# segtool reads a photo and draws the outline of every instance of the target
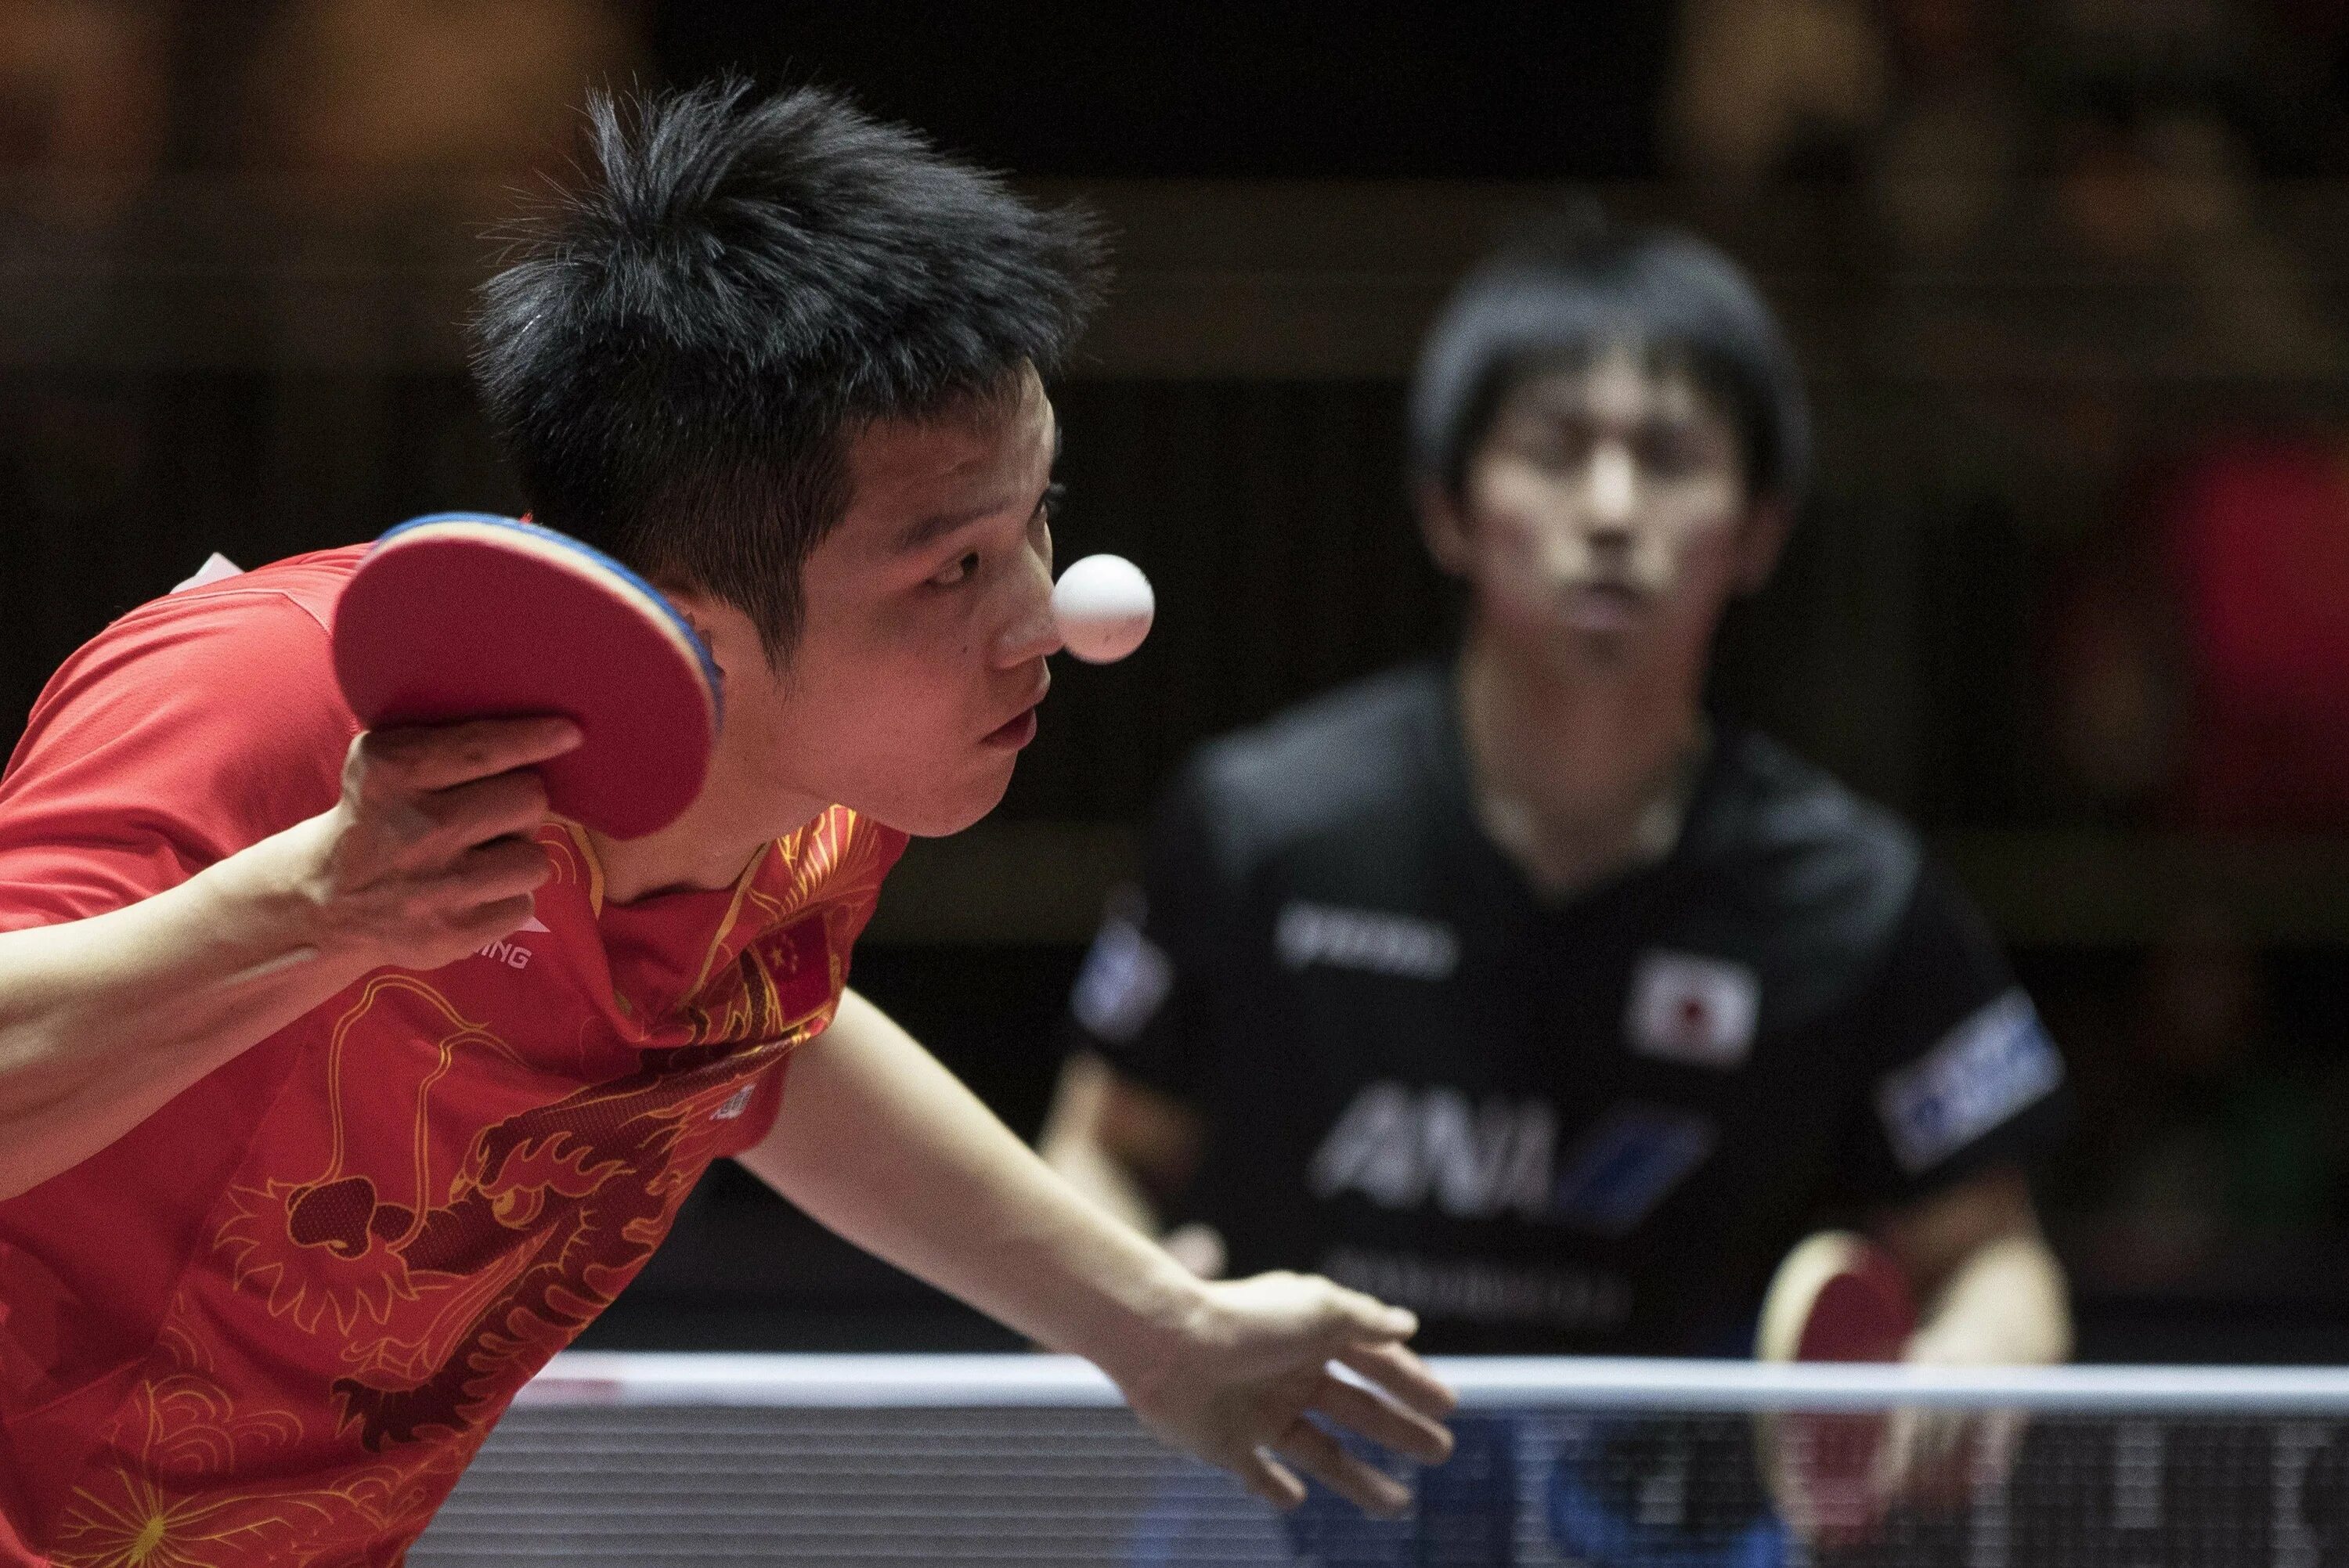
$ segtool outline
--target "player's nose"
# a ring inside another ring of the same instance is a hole
[[[1594,526],[1619,530],[1628,527],[1637,502],[1637,465],[1630,452],[1621,443],[1609,442],[1601,444],[1591,455],[1587,489],[1587,505]]]
[[[1011,614],[996,641],[994,661],[999,667],[1010,667],[1060,652],[1064,644],[1051,612],[1051,580],[1048,555],[1030,552],[1009,591],[1012,603]]]

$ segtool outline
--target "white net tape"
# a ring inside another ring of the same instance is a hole
[[[2349,1372],[2315,1368],[2096,1367],[1960,1369],[1628,1360],[1485,1359],[1438,1363],[1464,1397],[1455,1460],[1413,1478],[1421,1500],[1404,1521],[1366,1521],[1326,1495],[1284,1518],[1153,1442],[1091,1367],[1051,1357],[571,1355],[558,1357],[507,1416],[411,1560],[417,1564],[986,1563],[1449,1568],[1775,1568],[1812,1563],[1909,1568],[2131,1568],[2156,1564],[2349,1568]]]

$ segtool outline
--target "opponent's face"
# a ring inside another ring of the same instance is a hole
[[[803,632],[785,670],[728,670],[728,746],[747,748],[765,791],[843,804],[914,834],[947,834],[972,824],[1001,799],[1049,684],[1045,657],[1061,646],[1050,610],[1052,555],[1046,500],[1058,438],[1053,410],[1033,370],[1023,370],[1009,398],[934,422],[874,424],[855,437],[845,456],[852,500],[843,516],[803,565]]]
[[[1658,366],[1630,345],[1600,352],[1585,365],[1526,377],[1506,393],[1466,473],[1459,501],[1430,501],[1427,530],[1440,563],[1470,582],[1484,624],[1564,658],[1619,662],[1650,652],[1703,645],[1726,598],[1766,578],[1783,531],[1777,508],[1754,508],[1747,502],[1738,435],[1730,418],[1689,374]]]

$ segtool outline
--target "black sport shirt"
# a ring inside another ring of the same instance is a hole
[[[1208,1128],[1201,1171],[1179,1212],[1221,1231],[1235,1274],[1281,1266],[1319,1271],[1420,1312],[1423,1347],[1447,1352],[1744,1354],[1759,1295],[1779,1256],[1825,1215],[1901,1202],[2044,1143],[2058,1113],[2063,1065],[1984,924],[1906,826],[1759,735],[1723,727],[1671,855],[1562,903],[1540,897],[1475,823],[1450,665],[1430,663],[1371,678],[1203,749],[1168,791],[1148,841],[1143,888],[1113,904],[1071,996],[1077,1039],[1133,1079],[1187,1104]]]

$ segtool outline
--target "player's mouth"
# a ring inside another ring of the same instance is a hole
[[[1010,719],[982,738],[981,744],[988,747],[1013,750],[1023,748],[1034,738],[1038,729],[1038,709],[1050,687],[1050,671],[1042,671],[1026,707]]]
[[[1559,598],[1560,618],[1574,630],[1588,632],[1619,632],[1630,629],[1648,614],[1653,603],[1653,596],[1622,580],[1586,580],[1569,586]]]
[[[1022,711],[1019,716],[983,737],[981,744],[986,747],[1011,750],[1022,749],[1034,738],[1038,729],[1038,710],[1032,707]]]

